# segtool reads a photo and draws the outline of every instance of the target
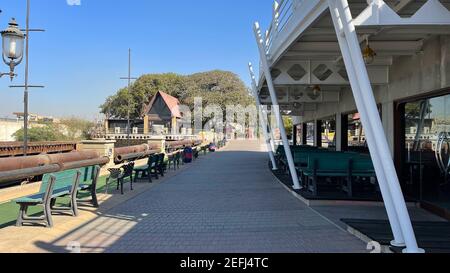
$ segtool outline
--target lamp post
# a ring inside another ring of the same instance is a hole
[[[28,106],[29,88],[42,88],[45,86],[37,85],[30,85],[29,82],[29,42],[30,32],[42,32],[45,30],[39,29],[30,29],[30,0],[27,0],[26,11],[26,18],[25,41],[25,66],[24,85],[13,85],[9,88],[24,88],[24,143],[23,152],[24,156],[27,156],[28,150],[28,114],[29,116]],[[7,39],[9,37],[7,32],[3,33],[2,31],[2,38],[5,34]],[[22,55],[23,53],[23,43],[22,45]]]
[[[24,48],[24,42],[25,36],[22,32],[18,27],[16,20],[12,18],[7,29],[1,32],[2,40],[2,57],[5,64],[9,66],[10,71],[6,73],[0,73],[0,77],[9,76],[12,81],[16,75],[14,72],[15,67],[21,63],[23,58]]]
[[[128,86],[127,88],[129,95],[128,99],[127,116],[127,141],[129,146],[131,146],[131,139],[130,134],[131,136],[131,130],[130,125],[131,127],[130,120],[131,104],[130,100],[131,92],[131,82],[132,80],[136,80],[137,78],[131,76],[131,49],[129,49],[128,52],[128,76],[126,77],[121,77],[120,79],[129,81],[128,82]]]

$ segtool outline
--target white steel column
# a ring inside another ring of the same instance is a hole
[[[266,53],[266,49],[259,24],[260,23],[255,23],[254,28],[254,32],[260,55],[261,62],[267,83],[271,98],[272,104],[272,111],[276,118],[282,139],[285,152],[289,167],[290,172],[293,182],[293,188],[296,190],[300,190],[301,188],[294,161],[289,142],[287,136],[283,120],[282,119],[275,88],[273,82],[268,62]]]
[[[362,99],[362,92],[357,77],[358,71],[356,71],[351,59],[352,58],[351,53],[346,40],[343,35],[343,24],[340,20],[340,16],[335,4],[335,0],[329,0],[330,10],[340,46],[351,85],[355,101],[363,123],[365,128],[366,136],[376,172],[378,180],[383,197],[388,216],[394,236],[394,240],[391,244],[398,246],[404,246],[404,240],[397,214],[392,199],[391,193],[388,186],[388,182],[381,162],[382,160],[379,155],[378,151],[375,147],[373,140],[375,136],[370,119]],[[379,117],[378,113],[375,117]]]
[[[267,117],[266,123],[268,124],[269,132],[271,140],[271,144],[273,152],[275,153],[276,151],[275,139],[275,135],[274,132],[276,128],[275,126],[276,122],[273,113],[273,109],[272,109],[269,111],[267,106],[262,106],[263,109],[266,113],[265,117]]]
[[[406,247],[405,252],[412,253],[418,253],[423,252],[418,246],[404,198],[401,189],[383,129],[366,66],[363,60],[360,46],[347,0],[328,0],[337,35],[348,73],[356,103],[360,112],[363,125],[365,127],[369,149],[370,149],[388,215],[395,239],[392,245],[401,245],[405,241]]]
[[[252,65],[253,64],[249,63],[249,70],[251,78],[252,84],[252,93],[255,99],[257,109],[258,109],[259,118],[267,146],[267,148],[271,162],[272,162],[272,168],[274,171],[279,169],[276,163],[273,151],[271,142],[271,138],[269,137],[268,126],[266,120],[266,116],[261,106],[260,100],[258,94],[256,80]]]

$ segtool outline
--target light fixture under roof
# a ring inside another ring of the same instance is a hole
[[[371,64],[374,62],[375,58],[377,55],[375,51],[370,47],[369,40],[370,39],[366,38],[366,46],[363,51],[363,56],[364,60],[367,65]]]

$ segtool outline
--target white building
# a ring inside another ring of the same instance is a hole
[[[23,121],[21,121],[13,119],[0,119],[0,142],[15,141],[13,134],[19,130],[23,128]]]

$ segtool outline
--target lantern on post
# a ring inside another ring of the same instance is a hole
[[[4,63],[10,67],[10,71],[6,73],[1,73],[1,76],[10,76],[11,80],[17,75],[14,73],[15,67],[21,63],[23,59],[24,53],[24,44],[25,36],[19,28],[16,19],[12,18],[7,29],[1,32],[2,40],[2,55]]]

